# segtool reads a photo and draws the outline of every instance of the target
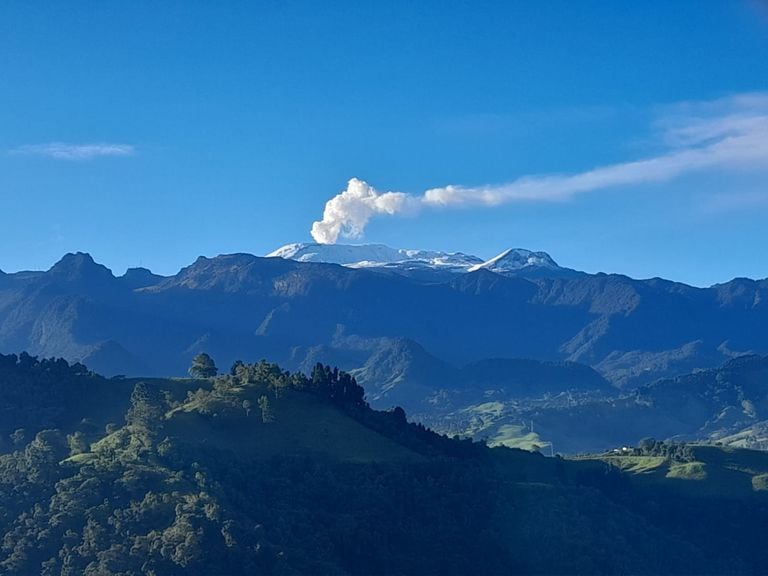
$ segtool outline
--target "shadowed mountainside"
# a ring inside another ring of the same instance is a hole
[[[31,354],[79,360],[106,374],[139,374],[169,375],[183,373],[193,355],[205,349],[226,366],[237,358],[271,357],[292,368],[306,363],[306,353],[323,362],[342,357],[345,369],[360,369],[385,346],[395,339],[408,339],[454,369],[489,358],[529,358],[544,361],[571,361],[592,366],[618,387],[631,387],[698,368],[716,366],[731,357],[747,352],[768,353],[768,282],[740,279],[704,290],[658,279],[640,281],[617,275],[579,275],[573,278],[509,277],[484,268],[432,282],[380,271],[238,254],[200,259],[167,279],[137,268],[118,278],[86,254],[68,254],[47,272],[24,272],[0,276],[0,352],[26,350]]]
[[[450,406],[436,405],[434,409],[418,415],[422,421],[439,431],[485,438],[492,444],[529,447],[533,444],[545,447],[552,443],[556,451],[565,453],[601,451],[618,447],[635,445],[645,437],[692,442],[717,442],[729,446],[768,450],[768,357],[744,356],[728,362],[720,368],[700,371],[671,379],[660,380],[625,393],[613,394],[581,392],[572,390],[526,398],[506,399],[502,396],[487,395]]]
[[[273,363],[239,364],[233,375],[201,380],[108,380],[60,360],[40,360],[22,355],[0,357],[0,411],[14,413],[16,429],[0,447],[0,569],[5,574],[253,574],[331,573],[336,574],[596,573],[673,574],[762,574],[768,563],[761,530],[768,515],[768,455],[760,452],[646,442],[630,454],[593,456],[574,461],[442,437],[406,420],[403,410],[376,412],[365,404],[362,390],[348,374],[318,364],[309,376],[286,372]]]

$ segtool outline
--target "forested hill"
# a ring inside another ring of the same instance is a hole
[[[768,564],[761,531],[768,519],[765,478],[768,474],[766,454],[750,452],[744,478],[724,495],[703,488],[720,479],[718,469],[732,468],[733,457],[688,463],[691,452],[683,448],[649,453],[656,470],[707,469],[710,475],[656,475],[650,483],[612,463],[594,459],[575,461],[449,439],[407,422],[403,411],[377,412],[366,406],[361,389],[350,375],[318,364],[309,376],[284,371],[272,363],[237,364],[229,375],[213,378],[170,380],[103,379],[81,366],[23,356],[0,357],[1,413],[14,413],[13,430],[1,430],[7,439],[0,457],[0,572],[7,574],[312,574],[709,573],[765,574]]]

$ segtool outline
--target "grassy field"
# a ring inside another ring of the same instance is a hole
[[[599,460],[604,461],[630,474],[639,482],[650,482],[663,484],[673,489],[680,489],[703,496],[733,497],[737,498],[756,493],[765,494],[768,498],[768,452],[729,447],[702,445],[693,445],[692,450],[694,459],[685,463],[658,456],[614,455],[595,455],[581,456],[573,460]]]
[[[694,461],[695,462],[675,463],[670,463],[666,476],[668,478],[690,480],[706,480],[708,476],[706,463]]]
[[[606,457],[601,459],[622,470],[628,472],[635,474],[646,474],[658,472],[660,468],[666,465],[667,461],[664,457],[648,456],[623,456],[619,455]]]
[[[752,477],[752,485],[754,490],[760,492],[764,491],[768,492],[768,474],[760,474]]]
[[[462,435],[478,439],[483,437],[489,446],[502,446],[530,451],[542,451],[548,455],[551,444],[522,423],[506,424],[499,425],[499,420],[504,416],[505,408],[504,404],[499,402],[488,402],[472,406],[462,411],[467,418],[466,429],[462,431]]]
[[[188,402],[168,413],[165,432],[192,444],[230,451],[235,447],[245,458],[267,458],[279,454],[290,453],[300,446],[303,451],[323,453],[344,461],[380,461],[421,459],[418,454],[364,426],[325,401],[312,395],[285,389],[276,395],[275,391],[265,386],[250,386],[237,391],[238,395],[251,402],[252,408],[235,417],[220,418],[215,414],[202,414],[195,401]],[[263,396],[268,397],[273,420],[264,422],[257,400]]]
[[[496,431],[496,434],[489,438],[487,442],[489,446],[505,446],[511,448],[517,448],[530,451],[541,451],[548,453],[550,443],[541,439],[538,435],[521,425],[512,425],[508,424],[500,426]]]

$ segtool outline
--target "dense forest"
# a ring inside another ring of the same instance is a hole
[[[286,372],[273,363],[237,364],[220,377],[203,361],[190,379],[151,380],[103,379],[77,364],[12,355],[0,357],[0,382],[3,444],[0,459],[0,572],[10,574],[288,574],[731,573],[760,574],[768,569],[762,531],[768,517],[768,457],[752,451],[714,452],[648,440],[626,457],[612,455],[569,460],[441,436],[408,421],[403,410],[374,411],[366,404],[363,390],[349,374],[318,364],[309,375]],[[628,467],[653,461],[657,474],[632,474]],[[735,480],[733,461],[748,459]],[[727,476],[729,489],[720,491]]]

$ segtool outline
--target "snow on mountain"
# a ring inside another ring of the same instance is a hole
[[[304,262],[315,262],[334,263],[352,267],[378,267],[386,265],[420,263],[435,267],[448,267],[466,269],[483,262],[478,257],[461,253],[450,253],[434,251],[395,249],[381,244],[359,245],[353,245],[302,243],[284,245],[266,256],[271,257],[279,257]]]
[[[550,269],[554,270],[560,268],[554,260],[545,252],[534,252],[524,249],[509,249],[490,259],[482,263],[470,267],[468,271],[472,272],[480,269],[484,269],[499,273],[515,272],[530,267]]]
[[[379,244],[361,245],[353,245],[302,243],[284,245],[266,256],[271,257],[279,257],[304,262],[334,263],[354,268],[366,268],[397,273],[427,281],[446,281],[451,279],[454,275],[483,269],[503,275],[536,278],[567,278],[576,276],[582,273],[566,268],[561,268],[546,252],[535,252],[524,249],[510,249],[487,261],[472,255],[434,251],[398,249]]]

